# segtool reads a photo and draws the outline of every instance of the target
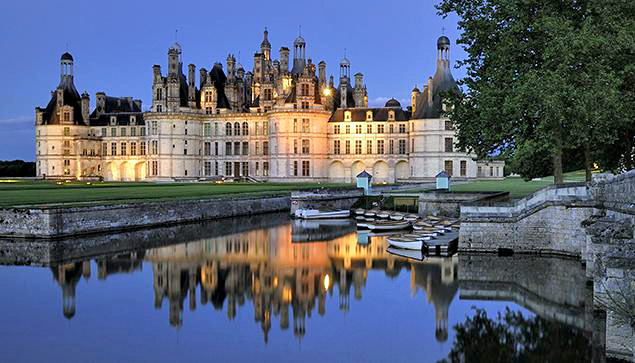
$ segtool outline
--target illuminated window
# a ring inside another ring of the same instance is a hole
[[[377,154],[384,154],[384,140],[377,140]]]
[[[117,144],[115,143],[111,143],[111,155],[116,156],[117,154]]]
[[[362,154],[362,140],[355,140],[355,154]]]
[[[361,124],[357,124],[355,128],[355,133],[357,134],[361,134],[362,132],[362,126]]]
[[[399,124],[399,133],[406,133],[406,124]]]
[[[350,140],[346,140],[345,143],[345,154],[350,154]]]
[[[340,153],[340,140],[334,140],[334,154],[339,155]]]
[[[136,156],[136,142],[131,142],[130,145],[130,155],[132,156]]]
[[[146,155],[146,144],[145,142],[141,142],[140,145],[140,155]]]
[[[383,124],[379,124],[378,126],[377,124],[377,133],[382,134],[384,133],[384,126]]]
[[[340,125],[335,125],[334,128],[334,134],[340,134]]]
[[[345,121],[351,121],[351,113],[350,111],[346,111],[345,114]]]
[[[372,144],[372,140],[367,140],[366,153],[368,154],[372,154],[372,149],[373,151]]]
[[[124,141],[120,146],[121,146],[121,155],[123,155],[123,156],[127,155],[127,145]]]
[[[64,136],[70,136],[70,127],[64,127],[63,132]]]
[[[249,127],[247,122],[243,122],[242,125],[242,134],[246,136],[249,135]]]

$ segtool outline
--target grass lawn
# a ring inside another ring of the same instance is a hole
[[[545,187],[553,184],[553,177],[540,178],[540,180],[525,181],[519,177],[508,177],[503,180],[491,181],[478,181],[452,185],[450,190],[460,192],[492,192],[497,191],[510,192],[510,196],[515,199],[522,198],[539,190]],[[564,174],[565,182],[581,182],[585,181],[585,175],[584,171],[576,171]],[[420,189],[416,190],[403,191],[408,192],[424,191]]]
[[[277,183],[264,183],[260,184],[248,183],[227,183],[223,184],[207,183],[140,183],[96,182],[89,184],[85,182],[58,183],[51,181],[5,181],[0,182],[0,207],[30,205],[79,204],[103,204],[126,201],[127,202],[170,199],[194,199],[217,196],[242,195],[282,195],[296,190],[311,189],[321,187],[336,188],[352,188],[353,184],[317,184],[299,183],[295,184]]]

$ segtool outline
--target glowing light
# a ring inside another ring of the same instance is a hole
[[[324,96],[329,96],[331,94],[331,90],[329,88],[325,88],[323,91]]]
[[[324,286],[325,290],[328,290],[330,285],[330,277],[327,273],[324,278]]]
[[[278,278],[276,275],[273,280],[273,287],[276,288],[278,287]]]

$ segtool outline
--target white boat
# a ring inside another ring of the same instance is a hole
[[[375,220],[375,218],[371,217],[364,217],[364,220],[368,222],[374,222]]]
[[[389,218],[392,220],[396,221],[400,221],[404,219],[404,215],[401,213],[395,212],[397,213],[394,213],[390,214]]]
[[[355,209],[354,212],[356,215],[361,216],[359,215],[364,215],[365,211],[364,209],[358,208],[359,209]]]
[[[368,224],[368,228],[372,230],[394,230],[405,229],[410,227],[410,224],[408,222],[388,221],[376,221],[374,222],[369,222]]]
[[[368,226],[368,222],[360,221],[358,221],[357,224],[357,228],[360,229],[366,229],[370,228]]]
[[[424,256],[423,251],[419,250],[420,251],[402,249],[400,248],[388,247],[387,250],[388,253],[399,256],[420,261],[424,261]]]
[[[415,239],[425,241],[429,240],[433,238],[433,236],[426,235],[420,234],[404,234],[400,236],[404,238],[408,238]]]
[[[365,217],[359,215],[354,218],[358,221],[364,221],[365,219]]]
[[[370,210],[366,211],[365,210],[364,216],[369,217],[373,217],[377,214],[374,211]]]
[[[416,222],[418,220],[418,216],[413,214],[409,214],[411,215],[405,215],[403,219],[410,222]]]
[[[399,248],[411,250],[422,250],[424,245],[424,241],[410,238],[396,237],[387,237],[387,242],[392,246]]]
[[[295,216],[304,219],[325,219],[342,218],[346,218],[350,217],[350,210],[335,210],[325,211],[310,209],[300,209],[295,211]]]
[[[390,214],[388,212],[384,211],[381,211],[379,212],[375,215],[379,218],[385,219],[389,218]]]

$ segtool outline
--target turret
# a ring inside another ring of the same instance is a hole
[[[168,78],[177,78],[181,75],[182,71],[181,66],[181,56],[182,52],[180,44],[175,42],[168,50]]]
[[[279,53],[280,51],[280,72],[283,74],[289,71],[289,49],[286,47],[281,47]]]
[[[236,61],[234,56],[232,54],[228,54],[226,62],[227,62],[227,75],[228,79],[233,79],[235,75],[235,65]]]
[[[161,66],[159,65],[153,65],[153,83],[159,83],[161,80],[162,75],[161,74]]]
[[[354,100],[355,104],[355,107],[360,108],[366,107],[365,98],[366,100],[366,90],[363,84],[363,74],[359,72],[355,74],[355,87],[353,93]]]
[[[83,92],[81,96],[81,107],[82,117],[85,123],[88,124],[90,111],[90,100],[89,95],[87,92]]]
[[[208,74],[206,69],[205,68],[201,68],[199,71],[200,81],[200,85],[199,89],[202,89],[206,83],[207,81],[207,76]]]
[[[270,61],[271,44],[270,43],[268,39],[268,31],[266,27],[265,26],[264,34],[264,38],[261,44],[261,52],[264,56],[264,60],[266,61]]]
[[[345,56],[340,63],[340,80],[344,79],[342,78],[350,79],[350,62]]]
[[[306,43],[304,39],[299,35],[294,42],[294,56],[292,74],[299,74],[303,71],[305,66],[306,52]]]
[[[60,82],[68,81],[73,82],[73,76],[74,72],[73,65],[74,60],[71,54],[67,52],[61,55],[60,64]]]

